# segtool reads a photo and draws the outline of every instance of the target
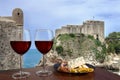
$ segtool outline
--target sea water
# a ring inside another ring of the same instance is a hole
[[[42,54],[36,49],[31,49],[23,55],[23,68],[31,68],[36,66],[36,64],[37,66],[42,57]]]

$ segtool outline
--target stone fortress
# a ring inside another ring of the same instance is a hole
[[[0,16],[0,70],[4,70],[11,69],[19,68],[19,62],[20,64],[19,55],[15,53],[12,49],[10,45],[10,40],[15,38],[16,39],[20,40],[22,38],[17,36],[22,32],[17,31],[20,30],[22,31],[23,29],[23,11],[19,8],[17,8],[13,10],[12,15],[13,16]]]
[[[63,34],[68,33],[66,34],[73,33],[82,33],[86,35],[91,35],[95,37],[95,39],[98,39],[102,42],[104,42],[104,21],[89,20],[88,20],[84,22],[83,21],[83,25],[70,25],[62,26],[62,28],[61,29],[57,29],[55,33],[56,38],[59,34]]]

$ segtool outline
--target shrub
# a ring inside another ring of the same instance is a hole
[[[104,62],[106,55],[106,49],[103,49],[103,47],[101,52],[99,51],[95,48],[93,50],[94,54],[95,52],[95,57],[97,61],[102,63],[103,62]]]
[[[120,32],[113,32],[111,33],[110,33],[108,37],[105,39],[107,44],[108,44],[107,52],[110,53],[115,53],[119,54],[120,52],[120,39],[119,41],[120,36]]]
[[[114,45],[113,44],[109,44],[107,50],[108,53],[112,53],[110,52],[114,53],[115,52]]]
[[[67,51],[67,52],[70,57],[72,56],[72,52],[69,48]]]
[[[118,55],[120,52],[120,44],[116,44],[115,47],[115,51]]]
[[[92,40],[94,40],[94,37],[90,35],[88,35],[88,38]]]
[[[73,38],[75,37],[75,34],[71,33],[68,35]]]
[[[70,38],[69,34],[61,34],[60,36],[60,40],[63,41],[69,40],[71,37]]]
[[[95,43],[97,46],[101,46],[101,42],[100,41],[95,39]]]
[[[57,46],[56,49],[57,53],[60,54],[63,52],[63,47],[61,46]]]

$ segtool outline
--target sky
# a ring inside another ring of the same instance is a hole
[[[0,0],[0,16],[11,16],[12,14],[12,10],[15,8],[20,8],[23,10],[24,14],[24,28],[26,29],[30,29],[32,33],[32,37],[34,37],[34,33],[36,29],[44,28],[53,30],[54,31],[62,26],[70,24],[79,25],[83,24],[83,21],[89,20],[93,20],[93,16],[94,16],[94,20],[101,20],[105,22],[105,37],[108,36],[109,33],[114,32],[120,32],[120,0]]]

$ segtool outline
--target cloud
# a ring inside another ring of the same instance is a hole
[[[69,24],[82,24],[82,22],[86,20],[93,19],[93,15],[95,18],[95,20],[101,20],[105,21],[105,35],[107,35],[111,32],[116,31],[120,31],[120,28],[117,26],[120,26],[119,22],[120,20],[120,4],[119,6],[120,2],[119,0],[12,0],[4,1],[6,0],[1,0],[0,3],[0,10],[2,11],[0,14],[1,16],[6,15],[11,15],[12,8],[13,9],[17,7],[19,7],[24,10],[25,24],[26,28],[29,28],[34,29],[43,27],[44,28],[50,28],[54,30],[61,27],[61,26]]]
[[[90,20],[92,20],[94,15],[94,20],[101,20],[105,22],[105,35],[106,37],[109,33],[117,31],[118,32],[120,32],[120,12],[120,0],[6,0],[0,0],[0,16],[7,16],[5,15],[11,16],[12,11],[14,8],[18,8],[18,7],[22,9],[24,13],[24,28],[29,29],[30,29],[32,33],[31,38],[32,36],[32,40],[34,40],[35,29],[42,28],[46,28],[54,30],[54,31],[62,26],[69,24],[83,24],[83,21]],[[35,47],[33,43],[32,46],[33,47]]]

